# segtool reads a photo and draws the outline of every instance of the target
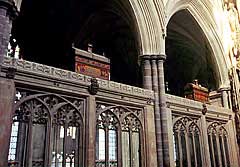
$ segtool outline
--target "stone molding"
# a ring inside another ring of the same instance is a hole
[[[88,86],[91,84],[91,77],[74,72],[57,68],[28,61],[20,59],[17,59],[9,57],[4,57],[3,64],[2,63],[3,68],[7,69],[11,67],[12,68],[16,69],[18,71],[15,73],[22,72],[31,74],[34,76],[48,77],[56,79],[64,80],[70,82],[72,82],[83,85]],[[147,98],[154,99],[154,92],[150,90],[143,89],[141,88],[128,85],[115,82],[101,79],[96,79],[98,80],[99,88],[102,89],[109,90],[125,94],[142,97]]]
[[[186,107],[196,110],[201,111],[203,108],[203,103],[196,101],[185,98],[180,97],[168,94],[166,94],[166,102],[169,104],[166,106],[170,107],[168,106],[174,105]],[[214,106],[215,105],[206,104],[206,109],[207,107],[208,112],[212,112],[227,113],[230,115],[232,114],[232,110],[231,109],[227,109],[222,107]]]
[[[160,54],[158,55],[143,55],[141,56],[142,60],[161,60],[165,61],[166,59],[166,55],[164,54]]]

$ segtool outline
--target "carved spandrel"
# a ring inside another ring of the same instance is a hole
[[[141,124],[137,117],[132,114],[131,114],[127,116],[126,116],[122,122],[122,130],[129,131],[130,129],[134,132],[139,132],[141,128]]]
[[[23,92],[22,94],[19,94],[20,98],[16,104],[16,109],[14,117],[13,117],[15,121],[27,122],[31,119],[33,123],[43,124],[47,123],[47,122],[51,115],[53,116],[53,122],[54,124],[63,125],[67,124],[73,126],[80,126],[82,120],[82,116],[81,116],[83,108],[84,103],[81,101],[76,99],[74,100],[74,104],[69,101],[73,101],[73,98],[68,100],[63,97],[58,96],[53,94],[35,94],[23,97],[22,96]]]
[[[118,126],[119,123],[118,120],[114,114],[110,111],[104,111],[106,112],[102,112],[98,117],[97,122],[97,126],[100,128],[106,129],[106,128],[110,129],[114,129],[116,130]]]
[[[106,124],[103,123],[103,119],[105,122],[109,122],[110,118],[106,116],[110,115],[114,116],[117,120],[114,121],[121,121],[118,123],[116,123],[115,126],[119,126],[119,123],[120,123],[121,127],[121,129],[125,131],[129,131],[131,128],[131,131],[135,132],[139,132],[139,131],[141,128],[141,122],[143,118],[142,110],[134,109],[127,109],[123,107],[119,106],[107,106],[102,104],[98,104],[97,107],[97,114],[98,126],[103,127],[101,128],[107,127],[105,126],[109,124],[108,123]],[[107,118],[109,119],[106,119]],[[113,119],[112,120],[113,122]]]
[[[180,117],[182,118],[178,118],[175,122],[173,128],[174,133],[177,133],[181,131],[185,131],[189,133],[199,133],[200,131],[198,125],[198,120],[189,118],[190,117]]]
[[[17,109],[14,114],[13,119],[14,121],[25,122],[29,122],[30,120],[31,119],[33,123],[42,124],[46,124],[49,117],[48,110],[45,106],[36,99],[33,99],[26,101],[21,104]]]
[[[66,124],[70,126],[74,126],[76,127],[80,126],[82,120],[81,119],[80,113],[76,108],[71,105],[66,103],[66,104],[59,108],[55,111],[54,110],[53,119],[53,123],[59,125],[64,125]]]
[[[224,129],[224,124],[220,122],[211,122],[208,127],[207,132],[208,134],[221,135],[221,136],[223,135],[227,135],[227,132],[225,128]]]

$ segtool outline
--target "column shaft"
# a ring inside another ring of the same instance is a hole
[[[158,64],[157,62],[158,70],[158,78],[159,96],[160,115],[161,117],[161,127],[162,135],[161,133],[162,138],[163,154],[163,160],[164,164],[162,165],[165,167],[169,167],[170,165],[170,151],[169,149],[170,145],[170,141],[168,131],[169,127],[170,129],[168,122],[168,115],[166,105],[165,87],[164,74],[164,68],[163,64],[166,56],[164,55],[159,55],[158,58]]]
[[[157,151],[158,167],[162,167],[163,165],[163,158],[162,145],[161,126],[160,108],[159,105],[159,95],[158,78],[158,74],[157,63],[156,59],[152,59],[151,61],[152,69],[152,81],[153,89],[155,97],[155,107],[154,105],[155,113],[155,123],[156,133]]]
[[[146,89],[152,90],[152,73],[150,60],[150,56],[143,56],[142,60],[143,64],[144,71],[143,72],[143,87]]]

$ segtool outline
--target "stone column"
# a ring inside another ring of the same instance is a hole
[[[219,91],[221,92],[222,98],[222,103],[224,108],[230,108],[229,100],[230,102],[230,100],[228,96],[229,93],[228,93],[230,90],[230,88],[220,88]]]
[[[164,74],[164,68],[163,64],[166,58],[166,55],[159,55],[155,57],[157,58],[158,77],[159,97],[160,114],[161,118],[161,125],[162,137],[163,155],[163,166],[166,167],[170,167],[170,149],[171,139],[169,139],[168,129],[170,128],[168,122],[168,111],[166,105],[165,87]]]
[[[160,167],[164,166],[163,159],[163,152],[162,147],[163,149],[162,142],[162,134],[161,121],[159,99],[159,91],[158,74],[157,61],[156,57],[152,56],[151,59],[152,77],[152,87],[154,92],[155,98],[154,108],[155,112],[155,119],[156,137],[157,147],[157,151],[158,167]]]
[[[7,167],[8,165],[8,156],[10,137],[11,133],[12,115],[15,93],[15,87],[14,82],[12,79],[0,78],[0,149],[0,167]],[[7,53],[7,48],[9,40],[12,24],[12,20],[16,14],[16,7],[14,6],[14,2],[11,0],[0,0],[0,73],[3,59],[4,57]]]
[[[144,69],[143,72],[143,87],[146,89],[152,90],[152,77],[151,62],[151,56],[147,55],[143,55],[145,56],[142,56],[142,60],[143,68]]]

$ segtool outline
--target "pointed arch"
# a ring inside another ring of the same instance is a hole
[[[182,10],[187,10],[192,16],[196,21],[202,30],[211,48],[211,50],[213,54],[212,58],[216,75],[217,83],[218,87],[228,87],[229,85],[228,72],[228,64],[224,50],[223,45],[217,32],[215,28],[216,24],[212,16],[210,11],[206,8],[206,4],[200,1],[179,1],[169,0],[166,5],[166,10],[167,14],[166,25],[167,25],[173,15],[178,12]]]

